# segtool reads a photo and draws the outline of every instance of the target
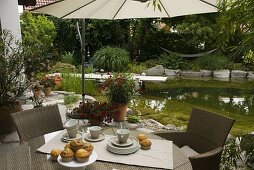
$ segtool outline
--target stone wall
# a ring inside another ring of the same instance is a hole
[[[216,70],[212,71],[210,70],[192,71],[184,71],[178,70],[166,69],[161,65],[157,65],[157,66],[147,69],[149,70],[144,71],[145,75],[150,76],[165,76],[169,78],[178,77],[180,76],[185,77],[213,77],[216,79],[220,79],[239,78],[243,79],[245,78],[250,79],[254,79],[254,72],[248,72],[240,70]]]

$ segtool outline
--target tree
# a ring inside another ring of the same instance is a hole
[[[242,55],[246,52],[250,50],[254,50],[254,19],[253,21],[254,15],[253,11],[254,7],[254,1],[252,0],[230,1],[232,0],[221,0],[220,5],[221,13],[218,19],[218,24],[219,28],[217,32],[218,33],[217,37],[219,37],[217,43],[221,50],[225,53],[228,49],[236,61],[242,60]]]
[[[30,12],[26,12],[22,14],[21,19],[21,24],[22,40],[25,47],[25,66],[26,70],[25,71],[28,76],[32,76],[34,73],[48,69],[48,61],[51,60],[55,60],[58,55],[57,54],[54,50],[53,46],[53,42],[56,36],[56,33],[54,23],[47,19],[47,17],[41,15],[35,16],[33,16]]]

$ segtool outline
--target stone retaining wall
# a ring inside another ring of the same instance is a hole
[[[167,69],[163,69],[165,68],[161,65],[157,65],[157,66],[151,68],[145,71],[145,74],[148,76],[166,76],[169,78],[181,76],[186,77],[213,77],[217,79],[239,78],[241,78],[254,79],[254,72],[250,72],[239,70],[216,70],[212,71],[208,70],[194,71],[186,71]]]

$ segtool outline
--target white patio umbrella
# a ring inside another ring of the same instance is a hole
[[[111,20],[120,19],[143,18],[164,18],[195,14],[208,13],[217,12],[216,4],[218,0],[160,0],[161,10],[153,8],[151,3],[148,8],[147,4],[153,0],[60,0],[53,3],[40,7],[33,9],[32,11],[51,15],[59,18],[78,19],[107,19]],[[82,62],[82,101],[84,102],[85,97],[84,84],[84,61],[85,63],[84,55],[85,57],[84,47],[85,43],[81,41],[83,49]]]
[[[161,11],[152,7],[147,7],[148,2],[151,2],[151,0],[60,0],[45,6],[37,8],[34,11],[51,15],[55,16],[59,18],[74,18],[85,19],[83,18],[92,19],[119,19],[142,18],[160,18],[181,16],[186,15],[206,13],[217,12],[216,4],[217,0],[160,0],[161,7]]]

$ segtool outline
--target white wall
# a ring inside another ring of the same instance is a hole
[[[11,32],[14,36],[16,40],[21,40],[21,31],[19,18],[18,1],[19,0],[0,0],[0,15],[1,25],[2,29],[10,30]]]

